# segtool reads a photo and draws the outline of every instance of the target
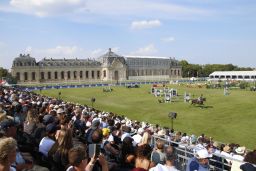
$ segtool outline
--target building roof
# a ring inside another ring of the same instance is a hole
[[[166,57],[154,56],[139,56],[141,55],[135,56],[128,55],[124,57],[127,58],[137,58],[144,59],[142,58],[151,59],[149,58],[154,59],[172,59],[170,57]]]
[[[256,75],[256,71],[216,71],[212,73],[211,72],[210,76],[213,75],[242,75],[255,76]]]

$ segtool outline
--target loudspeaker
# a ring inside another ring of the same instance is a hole
[[[177,113],[175,112],[170,112],[168,116],[172,119],[176,119],[177,115]]]

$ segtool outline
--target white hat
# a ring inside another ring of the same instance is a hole
[[[60,108],[57,110],[57,114],[61,114],[65,112],[64,111],[62,108]]]
[[[200,159],[204,159],[212,157],[208,152],[206,149],[200,149],[202,150],[198,150],[196,153],[196,158]]]
[[[143,128],[139,128],[137,131],[137,133],[141,135],[142,133],[143,135],[144,129]]]
[[[239,154],[244,154],[245,153],[245,149],[247,148],[244,147],[239,147],[235,149],[236,153]]]

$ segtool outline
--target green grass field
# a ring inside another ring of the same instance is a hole
[[[56,97],[58,96],[58,92],[61,91],[61,98],[66,101],[70,101],[91,106],[90,98],[95,97],[97,101],[94,103],[94,107],[100,110],[111,111],[117,114],[126,116],[131,119],[150,122],[154,124],[158,123],[162,126],[166,126],[171,127],[171,121],[168,117],[168,113],[172,111],[177,112],[178,116],[174,123],[174,129],[191,134],[199,135],[204,132],[208,137],[212,137],[216,140],[227,143],[239,143],[240,145],[244,145],[251,149],[256,149],[256,143],[255,135],[256,129],[256,92],[254,92],[243,90],[230,90],[230,95],[226,96],[223,95],[223,89],[188,88],[184,86],[172,85],[168,85],[169,87],[177,89],[180,96],[176,98],[174,98],[172,103],[158,103],[157,98],[150,94],[150,85],[144,85],[139,88],[134,88],[130,89],[123,87],[113,87],[114,91],[103,93],[102,87],[91,88],[73,89],[49,90],[43,90],[42,94],[49,96]],[[196,98],[202,94],[207,98],[203,109],[183,102],[183,96],[185,91],[192,94]]]

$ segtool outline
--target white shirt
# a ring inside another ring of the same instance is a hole
[[[142,136],[139,134],[137,134],[132,137],[133,138],[135,143],[137,144],[141,142]]]
[[[41,152],[44,156],[48,157],[48,153],[51,148],[55,142],[55,141],[49,138],[49,137],[45,137],[40,141],[39,148],[39,152]]]
[[[170,166],[159,164],[156,165],[156,166],[148,170],[151,171],[178,171],[174,166]]]

